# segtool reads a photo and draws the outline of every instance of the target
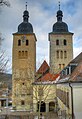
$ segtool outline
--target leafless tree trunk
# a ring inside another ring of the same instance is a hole
[[[39,106],[38,111],[38,119],[40,119],[41,109],[41,105],[44,104],[42,103],[46,101],[49,95],[51,95],[51,89],[50,91],[51,85],[46,85],[42,83],[44,82],[38,82],[41,84],[36,84],[34,85],[33,83],[33,100],[37,100],[36,101]]]
[[[1,44],[3,39],[2,38],[0,35],[0,72],[3,73],[1,72],[6,72],[7,68],[7,67],[9,60],[5,53],[5,51],[1,49],[1,45],[3,44]]]

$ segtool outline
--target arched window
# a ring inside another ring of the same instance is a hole
[[[62,50],[60,54],[62,60],[63,57],[63,52]]]
[[[61,69],[61,64],[59,64],[59,69]]]
[[[28,52],[26,50],[25,52],[25,56],[27,57],[28,56]]]
[[[22,85],[25,85],[25,83],[22,83]]]
[[[57,51],[56,54],[57,58],[59,58],[59,51]]]
[[[64,58],[67,58],[67,51],[64,51]]]
[[[24,51],[22,51],[22,56],[24,56]]]
[[[18,40],[18,46],[21,46],[21,40]]]
[[[21,100],[21,105],[25,105],[25,101],[23,100]]]
[[[40,112],[45,112],[46,110],[46,106],[45,102],[41,101],[41,106],[39,101],[38,100],[37,107],[37,112],[39,109],[39,105],[40,107]]]
[[[26,46],[28,46],[28,40],[26,40]]]
[[[65,64],[63,64],[63,69],[65,66]]]
[[[53,112],[52,111],[54,112],[55,102],[49,102],[49,111]]]
[[[21,55],[21,51],[18,52],[18,56],[20,59]]]
[[[67,42],[64,38],[63,44],[66,45],[67,45]]]
[[[23,59],[27,58],[28,54],[28,51],[19,51],[18,53],[18,57],[21,59]]]
[[[59,45],[59,40],[57,38],[56,43],[56,45]]]

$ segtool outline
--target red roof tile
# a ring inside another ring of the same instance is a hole
[[[46,74],[37,80],[38,81],[54,81],[58,78],[60,74],[54,74],[46,73]]]
[[[37,71],[38,74],[42,74],[45,73],[48,69],[49,71],[49,66],[45,60],[44,61],[40,67]]]

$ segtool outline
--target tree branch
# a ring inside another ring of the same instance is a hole
[[[9,1],[5,0],[0,0],[0,6],[5,5],[8,7],[10,7],[10,5]]]

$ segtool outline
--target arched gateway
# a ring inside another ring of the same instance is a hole
[[[55,102],[50,102],[49,105],[49,112],[52,111],[54,112],[55,106]]]
[[[46,106],[45,102],[42,101],[41,103],[40,112],[46,112]],[[37,104],[37,112],[39,109],[39,101]]]

